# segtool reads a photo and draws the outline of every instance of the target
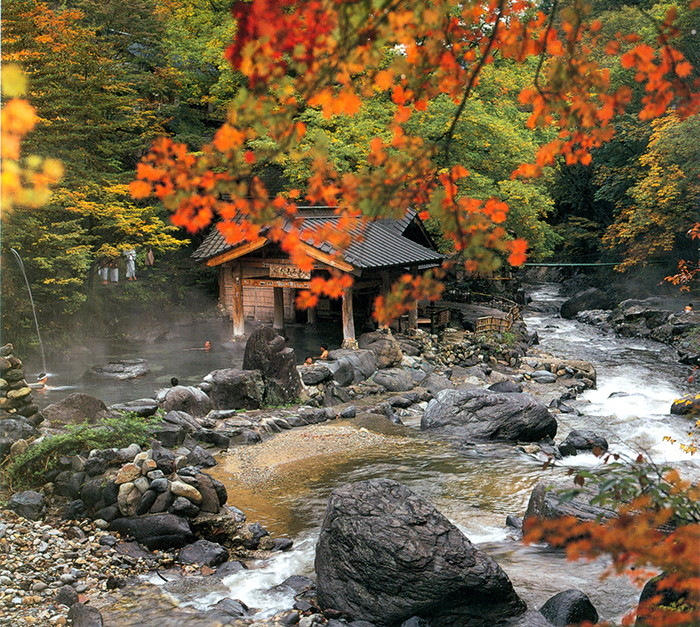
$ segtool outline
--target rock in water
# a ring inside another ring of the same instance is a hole
[[[427,502],[399,483],[388,479],[374,479],[338,488],[330,497],[316,550],[317,598],[321,608],[344,611],[355,620],[369,621],[380,627],[394,627],[414,616],[424,618],[433,627],[490,627],[501,619],[518,616],[526,610],[525,604],[515,592],[509,579],[495,561],[479,550],[449,521]]]
[[[246,344],[243,363],[243,370],[260,370],[265,384],[265,402],[270,406],[282,405],[295,402],[299,399],[302,388],[301,378],[297,369],[294,349],[285,346],[285,339],[279,335],[270,327],[261,327],[252,333]]]
[[[502,440],[536,442],[548,437],[555,437],[557,430],[557,422],[544,405],[526,393],[513,393],[503,394],[479,388],[442,390],[428,405],[421,421],[421,430],[438,432],[460,439]]]

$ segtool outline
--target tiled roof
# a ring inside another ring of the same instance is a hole
[[[401,220],[383,219],[368,223],[361,237],[353,241],[344,254],[344,260],[359,270],[401,266],[425,266],[440,264],[444,258],[440,253],[412,241],[402,235],[415,216],[415,211],[409,210]],[[208,236],[193,255],[196,260],[204,261],[236,247],[227,243],[217,228],[213,228]],[[338,220],[332,208],[309,208],[299,210],[298,215],[304,217],[304,226],[309,229]],[[335,248],[328,243],[313,246],[326,254],[334,254]],[[266,234],[263,228],[261,235]]]

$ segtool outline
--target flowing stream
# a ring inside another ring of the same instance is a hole
[[[464,452],[422,436],[419,430],[419,415],[403,415],[404,428],[389,424],[355,424],[396,439],[394,444],[367,452],[327,455],[285,464],[285,477],[249,489],[237,482],[228,483],[233,502],[244,509],[251,521],[259,521],[276,535],[287,535],[295,539],[295,549],[244,574],[236,574],[225,580],[234,598],[240,598],[253,607],[266,608],[265,614],[290,605],[292,599],[275,597],[267,590],[291,574],[312,574],[315,543],[329,493],[340,484],[384,476],[402,482],[428,500],[501,565],[529,606],[538,608],[553,594],[574,587],[586,591],[603,619],[617,620],[636,605],[640,591],[623,577],[598,578],[607,565],[604,559],[592,563],[568,562],[562,552],[541,546],[524,546],[504,523],[508,514],[523,516],[532,488],[541,481],[569,487],[572,481],[567,472],[570,467],[592,468],[601,462],[591,454],[571,457],[544,472],[541,459],[509,446],[483,446]],[[699,463],[662,438],[667,434],[681,441],[687,432],[688,419],[668,414],[672,400],[687,392],[688,369],[679,364],[674,350],[662,344],[604,334],[595,328],[559,318],[558,314],[532,312],[525,317],[529,330],[538,332],[541,350],[558,357],[591,361],[597,369],[598,386],[568,403],[581,413],[559,414],[558,443],[573,428],[591,429],[607,438],[612,450],[635,455],[644,449],[657,461],[676,464],[695,477],[700,476]],[[541,285],[530,292],[539,309],[557,311],[561,302],[555,285]]]
[[[411,412],[402,417],[405,427],[385,421],[369,424],[358,421],[335,421],[340,425],[382,434],[382,446],[305,458],[285,464],[272,480],[249,485],[226,475],[221,464],[214,473],[228,485],[230,503],[244,510],[250,522],[259,522],[276,536],[289,536],[296,542],[292,550],[224,580],[230,589],[229,595],[261,610],[261,617],[292,606],[292,598],[268,590],[292,574],[312,575],[314,547],[330,491],[341,484],[377,477],[390,477],[403,483],[428,500],[501,565],[528,606],[539,608],[550,596],[572,587],[586,591],[603,619],[617,620],[635,605],[640,591],[620,576],[599,581],[606,562],[569,563],[561,552],[540,546],[524,546],[505,524],[507,514],[523,516],[532,488],[540,481],[570,487],[569,468],[590,468],[600,463],[593,455],[572,456],[544,471],[541,458],[509,445],[487,445],[459,450],[426,437],[419,430],[420,414]],[[592,361],[597,371],[597,388],[566,402],[581,413],[558,414],[558,443],[574,428],[588,428],[607,438],[611,450],[632,454],[644,449],[658,462],[670,462],[694,477],[700,476],[700,461],[681,452],[678,446],[662,441],[665,434],[683,442],[688,426],[688,419],[668,414],[672,400],[688,392],[688,368],[680,365],[672,348],[645,340],[616,338],[593,327],[560,318],[555,312],[563,299],[557,295],[557,285],[539,285],[530,290],[534,306],[526,316],[527,327],[540,335],[540,349],[557,357]],[[71,390],[87,391],[103,399],[107,404],[148,396],[157,388],[167,386],[171,376],[178,376],[183,384],[197,384],[211,369],[241,366],[244,344],[226,345],[229,324],[214,321],[174,331],[162,344],[138,345],[115,342],[90,355],[91,365],[117,358],[147,357],[153,374],[145,381],[110,384],[86,384],[79,379],[86,366],[78,360],[57,367],[49,382],[53,385],[40,400],[43,404],[61,399]],[[309,330],[301,326],[286,331],[300,363],[306,354],[318,355],[321,343],[334,344],[326,329]],[[194,598],[188,602],[203,608],[221,598],[220,592]],[[212,351],[200,350],[211,339]]]

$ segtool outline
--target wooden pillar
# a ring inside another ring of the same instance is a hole
[[[408,329],[417,329],[418,309],[418,302],[414,301],[411,308],[408,313]],[[414,266],[411,268],[411,272],[415,277],[418,272],[418,268]]]
[[[356,349],[358,346],[355,338],[355,334],[353,314],[353,291],[351,286],[342,294],[342,311],[343,339],[342,348]]]
[[[280,330],[284,328],[284,296],[282,287],[273,287],[273,304],[274,308],[273,313],[273,329]]]
[[[240,262],[235,262],[232,266],[232,310],[233,332],[233,339],[245,337],[244,313],[243,304],[243,297],[242,274]]]

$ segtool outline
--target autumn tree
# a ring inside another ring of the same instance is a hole
[[[640,175],[628,191],[630,201],[607,231],[606,240],[610,246],[622,248],[626,260],[621,264],[622,268],[642,262],[665,257],[674,251],[676,258],[681,257],[697,262],[697,247],[686,233],[691,225],[698,219],[698,208],[700,204],[700,115],[694,115],[682,120],[673,111],[655,121],[649,144],[639,160],[641,170]]]
[[[164,221],[161,208],[149,203],[133,201],[128,193],[129,172],[150,140],[160,131],[155,103],[150,104],[140,89],[134,68],[124,62],[108,40],[99,38],[93,25],[86,24],[84,12],[69,8],[54,8],[32,0],[14,0],[3,7],[3,62],[21,63],[28,80],[28,98],[37,113],[36,124],[23,140],[24,153],[59,159],[65,172],[60,185],[40,213],[25,206],[3,217],[3,324],[6,330],[23,326],[29,306],[17,268],[7,253],[14,247],[22,256],[42,319],[55,324],[79,309],[87,297],[86,280],[104,255],[119,256],[123,247],[142,245],[164,250],[178,247],[182,243],[172,235],[176,229]]]
[[[613,121],[632,102],[633,92],[627,85],[613,86],[609,69],[593,58],[595,52],[632,71],[643,92],[638,115],[646,119],[661,116],[672,104],[681,118],[698,111],[698,85],[687,80],[694,69],[673,42],[678,33],[675,11],[652,23],[658,35],[652,45],[641,43],[636,33],[601,34],[601,23],[588,20],[589,10],[583,2],[551,3],[547,15],[531,2],[420,2],[312,0],[303,2],[258,0],[233,5],[236,33],[227,57],[246,80],[230,107],[227,121],[198,155],[188,154],[186,147],[160,139],[140,167],[131,191],[139,198],[155,194],[173,214],[174,222],[194,231],[208,225],[216,216],[219,228],[231,242],[256,234],[261,224],[295,216],[297,202],[337,206],[342,231],[379,216],[400,214],[412,205],[437,218],[470,270],[493,270],[506,260],[515,265],[525,260],[525,239],[511,239],[504,227],[509,207],[498,194],[485,199],[461,192],[475,174],[460,163],[445,167],[456,149],[456,135],[484,71],[496,58],[535,64],[534,79],[519,92],[520,104],[530,109],[529,126],[552,126],[557,135],[539,147],[534,158],[513,168],[512,178],[537,176],[562,154],[568,164],[590,164],[592,150],[614,137]],[[328,147],[319,144],[299,149],[307,129],[303,115],[311,107],[330,120],[334,115],[359,116],[364,104],[380,92],[387,94],[395,108],[382,133],[368,139],[366,165],[355,171],[341,172],[330,157]],[[312,163],[303,185],[278,192],[267,189],[256,173],[256,164],[289,154]],[[455,103],[449,122],[438,137],[424,137],[409,128],[413,116],[427,111],[438,96]],[[299,222],[296,229],[271,231],[300,266],[309,268],[311,260],[295,248],[303,227]],[[405,286],[412,297],[424,292],[434,298],[439,292],[432,278]],[[319,293],[337,290],[338,276],[301,298],[305,305],[313,304]],[[341,256],[345,235],[327,232],[305,235],[332,242]],[[394,312],[378,307],[381,319],[401,311],[403,300],[398,297]],[[697,14],[697,1],[688,10]],[[629,48],[619,55],[621,42]]]

